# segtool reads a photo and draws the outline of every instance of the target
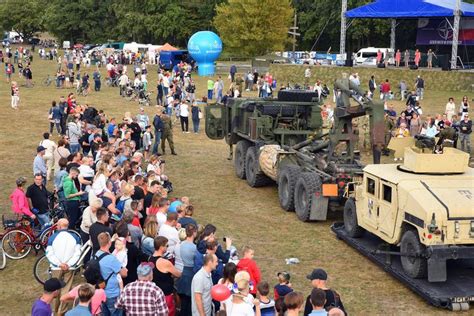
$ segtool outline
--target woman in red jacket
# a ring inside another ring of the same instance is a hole
[[[257,292],[257,286],[261,279],[261,273],[259,268],[256,263],[253,259],[254,255],[254,250],[246,245],[243,249],[243,258],[238,262],[237,267],[237,271],[247,271],[250,276],[250,293],[255,296]]]

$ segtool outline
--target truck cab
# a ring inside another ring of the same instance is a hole
[[[358,238],[367,233],[375,235],[388,244],[399,248],[402,266],[405,272],[413,278],[422,278],[427,276],[430,282],[446,282],[446,260],[469,259],[474,258],[474,169],[468,167],[469,154],[453,148],[445,148],[444,154],[422,153],[410,148],[405,148],[405,164],[371,165],[365,166],[362,181],[348,187],[348,198],[344,210],[344,227],[350,237]]]

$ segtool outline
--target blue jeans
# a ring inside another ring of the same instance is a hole
[[[158,148],[161,141],[161,136],[162,132],[158,131],[155,130],[155,140],[152,151],[153,154],[157,154],[158,152]]]
[[[76,143],[78,144],[70,144],[70,151],[71,153],[75,153],[80,151],[80,144]]]
[[[193,120],[193,129],[194,133],[198,133],[199,131],[199,127],[200,121],[199,119],[197,120]]]
[[[211,89],[212,90],[208,90],[208,100],[212,100],[213,94],[213,90]]]
[[[36,214],[36,216],[39,222],[40,223],[42,228],[51,221],[50,220],[48,213],[43,213],[45,214]]]
[[[115,302],[117,301],[118,297],[114,297],[112,298],[107,298],[105,304],[107,308],[107,309],[102,311],[105,316],[120,316],[123,314],[121,309],[116,309],[115,306]]]

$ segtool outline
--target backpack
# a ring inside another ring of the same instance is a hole
[[[119,200],[116,206],[117,209],[122,213],[123,213],[125,206],[126,201],[130,200],[130,198],[128,198],[123,200],[121,199]]]
[[[88,275],[89,276],[93,279],[98,280],[97,284],[104,282],[106,286],[108,281],[114,274],[113,271],[105,280],[101,274],[100,269],[100,261],[110,253],[104,253],[99,256],[93,255],[91,259],[87,264],[87,265],[84,271],[84,275]]]

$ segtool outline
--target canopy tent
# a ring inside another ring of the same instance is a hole
[[[161,50],[166,51],[174,51],[179,50],[168,43],[165,43],[161,48]]]
[[[409,19],[439,17],[446,18],[454,16],[453,31],[453,37],[451,67],[452,69],[456,68],[457,53],[459,26],[460,16],[469,17],[474,17],[474,5],[462,2],[459,0],[377,0],[371,3],[345,12],[347,5],[347,0],[343,0],[343,7],[341,17],[341,54],[345,53],[345,36],[347,27],[346,22],[346,18],[368,18],[391,19],[391,39],[390,48],[395,49],[395,39],[396,19]]]
[[[435,17],[453,17],[456,3],[455,0],[378,0],[369,4],[347,11],[345,16],[349,18],[400,18],[407,19],[412,18]],[[474,5],[461,2],[461,14],[464,16],[469,16],[474,17]]]

